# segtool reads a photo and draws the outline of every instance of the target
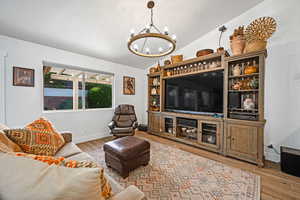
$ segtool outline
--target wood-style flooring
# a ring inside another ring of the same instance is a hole
[[[220,162],[232,167],[234,167],[254,173],[261,177],[261,200],[300,200],[300,178],[286,174],[280,171],[279,165],[271,162],[266,161],[266,166],[263,168],[258,167],[255,165],[220,155],[183,144],[156,136],[143,132],[138,131],[136,134],[142,137],[144,137],[160,143],[178,148],[182,150],[190,152],[206,158]],[[96,140],[84,143],[78,145],[82,150],[88,153],[92,149],[97,148],[100,141],[107,140],[111,140],[111,138],[103,138],[105,139]]]

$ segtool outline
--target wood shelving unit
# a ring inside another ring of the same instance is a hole
[[[196,58],[186,60],[182,62],[162,67],[161,72],[148,75],[148,99],[149,104],[148,113],[148,129],[150,133],[189,145],[208,150],[228,156],[233,157],[263,166],[263,133],[265,121],[264,118],[264,78],[266,51],[260,51],[236,56],[230,56],[226,53],[216,53]],[[203,115],[169,112],[164,112],[164,93],[165,81],[168,79],[215,71],[224,70],[224,94],[223,117],[219,118]],[[250,64],[257,64],[258,69],[252,73],[245,73],[245,68]],[[241,65],[241,74],[232,74],[232,66]],[[191,125],[177,120],[183,118],[190,120],[195,120],[197,125]],[[159,98],[159,103],[154,110],[152,106],[154,97]],[[160,82],[159,86],[153,84],[153,78],[158,78]],[[240,80],[240,88],[233,87],[233,85]],[[160,91],[156,94],[152,94],[151,91],[154,88]],[[244,103],[247,98],[247,102],[251,101],[249,105]],[[250,106],[251,102],[255,105]]]

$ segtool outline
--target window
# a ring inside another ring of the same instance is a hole
[[[87,109],[108,108],[112,108],[112,91],[113,75],[108,73],[100,72],[96,72],[86,71],[63,67],[44,66],[43,70],[44,84],[44,110],[48,111],[51,110],[74,110]]]

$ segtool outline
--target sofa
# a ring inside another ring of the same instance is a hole
[[[90,155],[82,151],[76,144],[72,142],[72,133],[68,132],[63,132],[61,133],[66,143],[64,145],[56,154],[54,157],[63,157],[67,160],[86,161],[95,161]],[[137,187],[133,186],[133,185],[126,188],[124,188],[111,177],[107,174],[105,172],[105,177],[109,182],[111,186],[113,195],[110,199],[111,200],[144,200],[146,199],[144,193],[140,191]],[[18,166],[14,166],[18,171]],[[1,193],[0,196],[1,198]]]

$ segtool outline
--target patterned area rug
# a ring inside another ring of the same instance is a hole
[[[149,200],[260,200],[260,177],[254,174],[235,168],[230,167],[218,162],[204,158],[194,154],[147,139],[151,144],[151,159],[149,165],[145,167],[141,167],[131,172],[128,178],[124,179],[120,177],[117,173],[110,168],[106,167],[104,159],[104,153],[102,149],[103,141],[97,141],[97,146],[89,149],[88,153],[95,158],[100,165],[104,167],[107,173],[109,174],[123,186],[136,185],[140,190],[144,192]]]

